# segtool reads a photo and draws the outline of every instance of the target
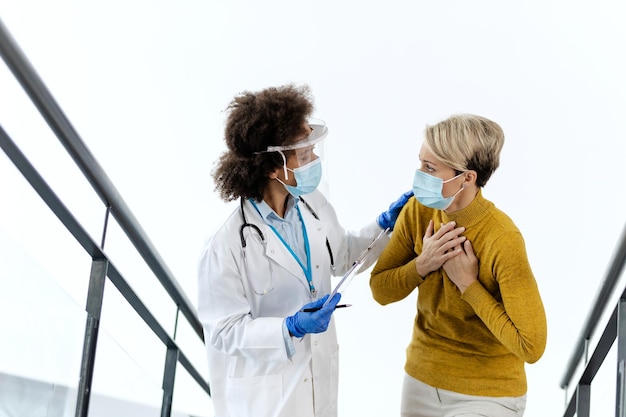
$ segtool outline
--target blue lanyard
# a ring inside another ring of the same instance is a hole
[[[290,246],[275,228],[273,225],[266,223],[272,230],[298,263],[302,269],[308,282],[311,294],[315,294],[316,290],[313,283],[311,271],[311,263],[310,248],[307,231],[299,207],[296,202],[295,207],[302,225],[303,236],[304,240],[307,265],[305,266]],[[263,219],[265,221],[254,201],[251,199],[248,199]]]

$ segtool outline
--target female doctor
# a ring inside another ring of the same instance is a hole
[[[338,373],[338,344],[332,316],[340,294],[323,306],[331,290],[331,275],[342,275],[382,229],[392,228],[401,209],[412,193],[405,193],[374,221],[357,233],[346,232],[339,223],[334,209],[317,189],[321,174],[321,162],[314,147],[327,136],[327,129],[323,124],[308,121],[314,107],[308,86],[286,85],[255,92],[245,92],[233,99],[229,105],[225,131],[227,150],[219,159],[213,172],[216,189],[225,201],[240,200],[240,204],[221,227],[209,238],[203,250],[199,266],[199,316],[204,328],[209,370],[209,380],[216,417],[331,417],[337,415]],[[377,252],[381,251],[389,239],[385,236]],[[373,253],[368,264],[375,260],[379,253]],[[318,311],[303,312],[305,308]]]

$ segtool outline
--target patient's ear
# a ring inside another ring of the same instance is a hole
[[[470,170],[465,173],[464,180],[464,182],[462,186],[464,188],[470,185],[471,184],[475,184],[477,180],[477,174],[474,170]]]

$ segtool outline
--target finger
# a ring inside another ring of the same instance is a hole
[[[460,246],[455,246],[449,250],[445,253],[446,261],[450,259],[454,258],[462,254],[464,252],[463,251]]]
[[[321,298],[312,302],[312,303],[307,304],[305,307],[310,308],[318,308],[322,307],[324,303],[328,297],[328,295],[326,295]]]
[[[462,227],[457,227],[450,230],[445,233],[442,237],[442,239],[447,240],[451,240],[460,237],[461,234],[466,230],[465,228],[461,226]]]
[[[473,247],[470,241],[469,240],[465,240],[465,241],[463,244],[464,249],[467,255],[471,257],[475,257],[475,254],[473,250]]]
[[[334,310],[341,297],[341,293],[336,293],[330,301],[325,308],[329,308],[333,310]]]
[[[461,236],[442,244],[441,248],[445,250],[446,251],[452,251],[457,249],[462,249],[461,246],[466,239],[466,237],[465,236]]]
[[[455,221],[453,221],[446,224],[441,224],[439,230],[433,235],[437,238],[439,238],[449,231],[453,229],[455,225]]]

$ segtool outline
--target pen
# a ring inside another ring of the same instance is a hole
[[[319,308],[306,308],[300,311],[305,312],[314,312],[320,310],[321,308],[317,307]],[[352,305],[350,304],[339,304],[334,308],[342,308],[349,307]]]

